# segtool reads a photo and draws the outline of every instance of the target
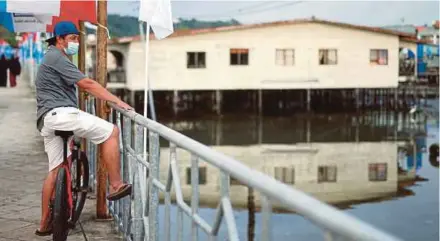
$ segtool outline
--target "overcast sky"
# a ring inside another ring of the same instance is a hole
[[[243,23],[267,22],[281,20],[300,18],[307,18],[313,15],[318,18],[349,23],[367,25],[388,25],[399,24],[403,22],[409,24],[430,24],[434,20],[439,18],[439,1],[313,1],[309,0],[301,1],[291,0],[287,1],[219,1],[209,0],[189,1],[177,0],[172,2],[172,12],[174,18],[195,18],[205,20],[215,20],[219,19],[223,20],[234,18]],[[138,16],[139,0],[109,0],[108,7],[108,12],[126,15]]]

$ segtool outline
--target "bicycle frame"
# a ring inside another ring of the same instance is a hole
[[[66,169],[67,179],[67,193],[69,209],[70,218],[74,217],[73,216],[73,204],[72,187],[71,182],[72,184],[71,172],[71,168],[72,160],[69,161],[69,160],[67,156],[68,147],[67,149],[68,141],[69,137],[62,137],[63,139],[63,162],[60,168],[64,168]],[[73,156],[72,154],[72,158],[73,160]]]

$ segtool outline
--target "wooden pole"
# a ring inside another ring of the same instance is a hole
[[[79,38],[80,46],[78,58],[78,67],[81,72],[85,74],[86,74],[85,60],[86,52],[86,29],[83,21],[80,21],[79,24],[80,30],[79,28],[80,34],[80,40]],[[78,94],[79,96],[79,106],[81,110],[85,111],[85,95],[86,93],[80,89]],[[81,147],[82,151],[86,151],[86,142],[84,138],[81,145]]]
[[[254,241],[255,239],[255,203],[254,198],[255,200],[254,194],[254,190],[253,188],[249,186],[248,189],[248,204],[247,202],[248,208],[248,241]]]
[[[97,32],[97,73],[96,78],[97,82],[105,88],[107,80],[107,34],[106,29],[101,26],[107,27],[107,0],[99,0],[97,5],[98,9],[97,13],[98,15],[98,22],[99,24]],[[103,152],[101,146],[98,146],[99,155],[97,157],[97,181],[96,196],[97,194],[96,211],[97,219],[107,219],[109,218],[107,210],[106,197],[107,171],[104,164],[102,160]],[[108,119],[107,115],[104,101],[100,100],[97,100],[97,113],[101,119]]]

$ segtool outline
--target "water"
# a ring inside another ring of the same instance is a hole
[[[312,165],[312,168],[298,169],[304,173],[294,177],[299,180],[294,186],[320,199],[338,207],[343,211],[408,241],[432,241],[439,239],[439,171],[429,161],[427,150],[431,144],[439,142],[439,124],[438,119],[429,118],[416,126],[411,126],[409,116],[403,113],[372,112],[362,116],[346,114],[327,116],[293,116],[288,118],[226,117],[219,119],[173,123],[168,123],[169,126],[203,143],[223,149],[228,155],[246,157],[243,153],[249,153],[250,148],[286,146],[307,145],[316,148],[325,155],[317,159],[309,158],[307,163],[299,163],[295,155],[285,159],[291,165]],[[271,218],[273,240],[302,240],[306,241],[323,240],[322,231],[307,220],[298,215],[290,213],[274,213]],[[411,128],[415,128],[414,134],[427,133],[420,138],[421,144],[418,151],[420,158],[416,173],[419,181],[409,180],[412,163],[408,162],[407,156],[399,150],[406,144]],[[317,174],[309,170],[315,170],[317,165],[337,163],[337,181],[333,183],[315,183],[308,185]],[[376,162],[385,162],[389,171],[385,181],[368,181],[369,168],[358,168]],[[234,213],[240,240],[247,240],[248,224],[248,210],[236,207]],[[199,209],[199,215],[212,225],[215,217],[215,203]],[[191,240],[191,224],[184,213],[184,240]],[[255,240],[260,240],[261,232],[261,214],[256,212]],[[218,240],[228,240],[226,223],[222,222]],[[172,240],[177,240],[176,231],[176,218],[172,218]],[[164,208],[160,208],[160,229],[164,228]],[[204,232],[200,231],[199,240],[208,240]],[[172,217],[177,217],[177,209],[173,207],[171,213]],[[438,111],[438,100],[431,102]],[[345,147],[337,153],[328,149],[335,149]],[[231,191],[231,195],[247,195]],[[163,240],[162,231],[159,238]],[[402,174],[398,174],[398,166]],[[162,146],[168,146],[165,141]],[[229,147],[235,147],[233,152]],[[253,162],[247,162],[251,167]],[[259,160],[252,157],[254,162]],[[272,165],[270,160],[267,165]]]

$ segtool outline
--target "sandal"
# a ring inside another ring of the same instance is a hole
[[[113,201],[118,200],[126,196],[131,194],[132,186],[131,184],[123,184],[117,191],[107,196],[107,198],[109,201]]]
[[[52,228],[52,217],[49,217],[48,224],[46,228],[49,230],[43,231],[38,230],[40,229],[36,229],[35,234],[35,235],[40,236],[48,236],[52,235],[53,232],[51,226]]]
[[[41,231],[37,229],[35,232],[35,235],[40,236],[48,236],[52,235],[52,231],[51,229],[46,231]]]

